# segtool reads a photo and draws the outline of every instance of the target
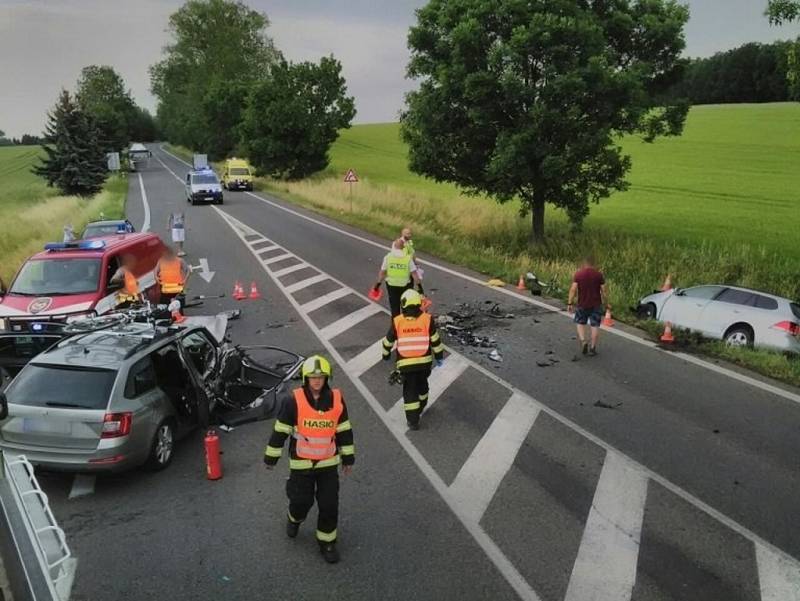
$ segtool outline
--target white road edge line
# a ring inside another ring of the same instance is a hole
[[[612,452],[607,452],[590,511],[584,530],[564,601],[629,601],[635,585],[642,524],[647,493],[647,480],[643,474],[621,456]]]
[[[72,486],[68,498],[72,499],[88,495],[93,494],[95,490],[96,476],[92,474],[76,474],[74,477]]]
[[[325,274],[318,274],[314,276],[286,286],[286,292],[293,293],[330,278]],[[275,272],[276,277],[280,277],[279,272]],[[305,267],[311,267],[307,263]]]
[[[369,303],[363,307],[345,316],[321,329],[321,334],[328,339],[332,339],[363,321],[371,316],[381,312],[380,307],[374,303]]]
[[[756,543],[755,547],[761,597],[761,601],[800,601],[800,567],[787,562],[784,558],[776,554],[772,551]]]
[[[663,349],[653,342],[621,330],[610,328],[603,328],[608,332],[657,351],[686,361],[695,365],[709,370],[794,402],[800,404],[800,395],[754,378],[711,363],[689,354]],[[385,244],[381,244],[283,206],[251,192],[245,193],[271,206],[323,227],[364,243],[385,250],[389,247]],[[513,291],[502,288],[494,288],[494,290],[518,300],[528,303],[572,319],[572,315],[547,303],[523,296]],[[484,281],[431,261],[420,259],[414,259],[417,263],[428,266],[453,276],[484,286]],[[161,151],[186,165],[190,165],[162,147]]]
[[[513,589],[524,601],[541,601],[540,598],[497,545],[479,525],[467,517],[462,510],[460,500],[449,494],[447,486],[420,452],[405,435],[404,430],[390,420],[388,414],[377,399],[359,378],[349,373],[348,364],[330,342],[322,336],[321,331],[314,323],[299,303],[289,294],[285,293],[283,286],[272,273],[265,269],[271,279],[283,291],[286,298],[309,328],[325,347],[330,355],[347,375],[353,384],[388,430],[392,433],[399,444],[417,466],[458,519]],[[228,214],[216,207],[212,207],[229,225],[247,247],[243,236],[239,235]]]
[[[539,408],[532,404],[524,396],[513,393],[475,447],[449,487],[452,495],[465,499],[465,511],[478,523],[490,504],[503,479],[513,464],[521,447],[540,412]]]
[[[150,206],[149,205],[141,173],[137,173],[138,177],[144,212],[143,223],[141,230],[141,232],[148,232],[150,228],[151,218]]]
[[[623,457],[632,465],[638,469],[648,478],[659,484],[669,491],[688,502],[735,532],[757,544],[762,545],[794,565],[800,566],[800,562],[796,559],[746,527],[727,516],[673,482],[632,458],[584,428],[523,391],[518,389],[481,365],[459,355],[465,361],[474,369],[511,391],[522,395],[546,414],[608,452],[612,452]],[[239,223],[239,227],[249,228],[217,207],[213,207],[230,225],[232,221]],[[371,302],[365,295],[351,289],[350,293]],[[347,288],[344,283],[329,275],[330,279],[342,287]],[[388,310],[383,308],[384,313],[390,314]],[[243,237],[239,238],[246,244]],[[316,269],[320,269],[312,265]]]

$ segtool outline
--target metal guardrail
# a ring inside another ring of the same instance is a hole
[[[8,456],[1,452],[2,460],[0,467],[0,477],[4,476],[10,484],[12,495],[22,516],[25,530],[35,552],[36,558],[53,601],[69,601],[78,560],[73,557],[66,540],[65,532],[59,527],[50,507],[48,498],[39,485],[34,473],[33,465],[22,455]]]

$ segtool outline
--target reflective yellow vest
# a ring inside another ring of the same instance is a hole
[[[411,276],[410,268],[411,256],[407,255],[399,257],[391,253],[387,257],[386,281],[390,286],[399,287],[404,287],[409,283]]]

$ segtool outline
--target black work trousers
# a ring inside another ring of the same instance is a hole
[[[409,281],[407,285],[401,287],[397,286],[392,286],[386,283],[387,294],[388,296],[392,318],[393,318],[401,314],[401,295],[407,290],[413,288],[413,282]]]
[[[339,482],[338,466],[307,470],[290,470],[290,475],[287,481],[286,490],[289,501],[288,517],[291,522],[298,523],[303,522],[314,503],[315,497],[318,508],[318,517],[316,535],[317,540],[321,543],[335,542],[337,534]]]
[[[405,372],[402,373],[403,381],[403,391],[404,407],[406,419],[409,424],[417,424],[427,404],[429,392],[429,388],[428,379],[431,373],[431,367]]]

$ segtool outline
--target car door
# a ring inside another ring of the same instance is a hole
[[[193,373],[196,383],[207,403],[210,411],[214,409],[215,403],[215,396],[213,392],[213,381],[218,369],[218,350],[212,336],[204,330],[198,329],[187,333],[180,338],[179,344],[186,363]]]
[[[734,324],[743,322],[752,325],[755,309],[756,294],[750,291],[731,288],[726,288],[705,307],[702,315],[703,333],[710,337],[721,339],[729,327]]]
[[[722,286],[710,285],[706,286],[700,286],[679,290],[666,300],[660,317],[661,321],[668,321],[677,326],[683,328],[702,331],[702,321],[701,317],[704,309],[713,299],[726,288]]]

